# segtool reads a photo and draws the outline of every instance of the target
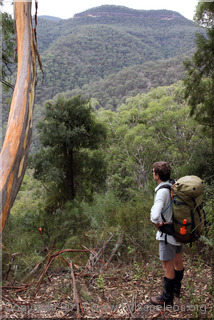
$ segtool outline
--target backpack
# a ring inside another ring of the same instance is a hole
[[[176,181],[171,182],[171,186],[169,185],[164,185],[159,188],[166,188],[170,189],[171,193],[172,199],[170,206],[172,205],[173,217],[173,223],[167,223],[164,217],[164,213],[169,207],[165,209],[162,213],[162,217],[164,224],[159,230],[167,234],[173,235],[176,239],[178,241],[182,243],[191,243],[199,239],[202,233],[203,227],[206,226],[206,222],[205,213],[203,209],[202,197],[203,189],[203,181],[199,177],[191,175],[193,176],[185,176]]]

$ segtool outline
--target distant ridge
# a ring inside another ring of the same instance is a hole
[[[77,18],[89,16],[94,17],[110,16],[114,16],[135,17],[152,17],[153,15],[158,16],[163,19],[171,19],[183,17],[180,13],[173,11],[164,9],[160,10],[140,10],[128,8],[124,6],[108,5],[105,5],[97,7],[75,14],[73,18]]]
[[[63,20],[61,18],[52,16],[44,15],[40,15],[37,17],[42,18],[47,20],[58,21]]]

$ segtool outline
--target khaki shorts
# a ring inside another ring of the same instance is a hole
[[[178,246],[174,245],[173,245],[169,243],[166,244],[165,241],[159,241],[159,256],[161,261],[167,261],[172,260],[174,259],[176,254],[181,253],[182,253],[183,249],[183,245]]]

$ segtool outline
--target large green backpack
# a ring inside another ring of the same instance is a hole
[[[203,186],[203,181],[199,177],[191,175],[192,176],[185,176],[181,178],[174,183],[171,188],[173,215],[173,232],[169,233],[165,229],[161,231],[163,231],[174,236],[179,242],[186,243],[191,243],[199,239],[202,233],[203,228],[206,223],[205,214],[203,208],[202,200]]]

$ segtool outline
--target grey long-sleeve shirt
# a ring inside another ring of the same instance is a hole
[[[151,211],[150,218],[152,222],[156,224],[163,221],[161,216],[161,212],[162,212],[169,206],[171,202],[171,198],[169,189],[165,188],[162,188],[159,190],[160,187],[164,185],[165,184],[170,186],[169,181],[168,181],[160,183],[155,189],[154,204],[151,209]],[[164,213],[164,217],[167,222],[172,222],[172,206],[170,206]],[[174,245],[181,245],[181,243],[175,240],[174,236],[167,235],[167,242]],[[157,231],[156,238],[158,240],[165,240],[165,233],[160,232],[162,231]]]

